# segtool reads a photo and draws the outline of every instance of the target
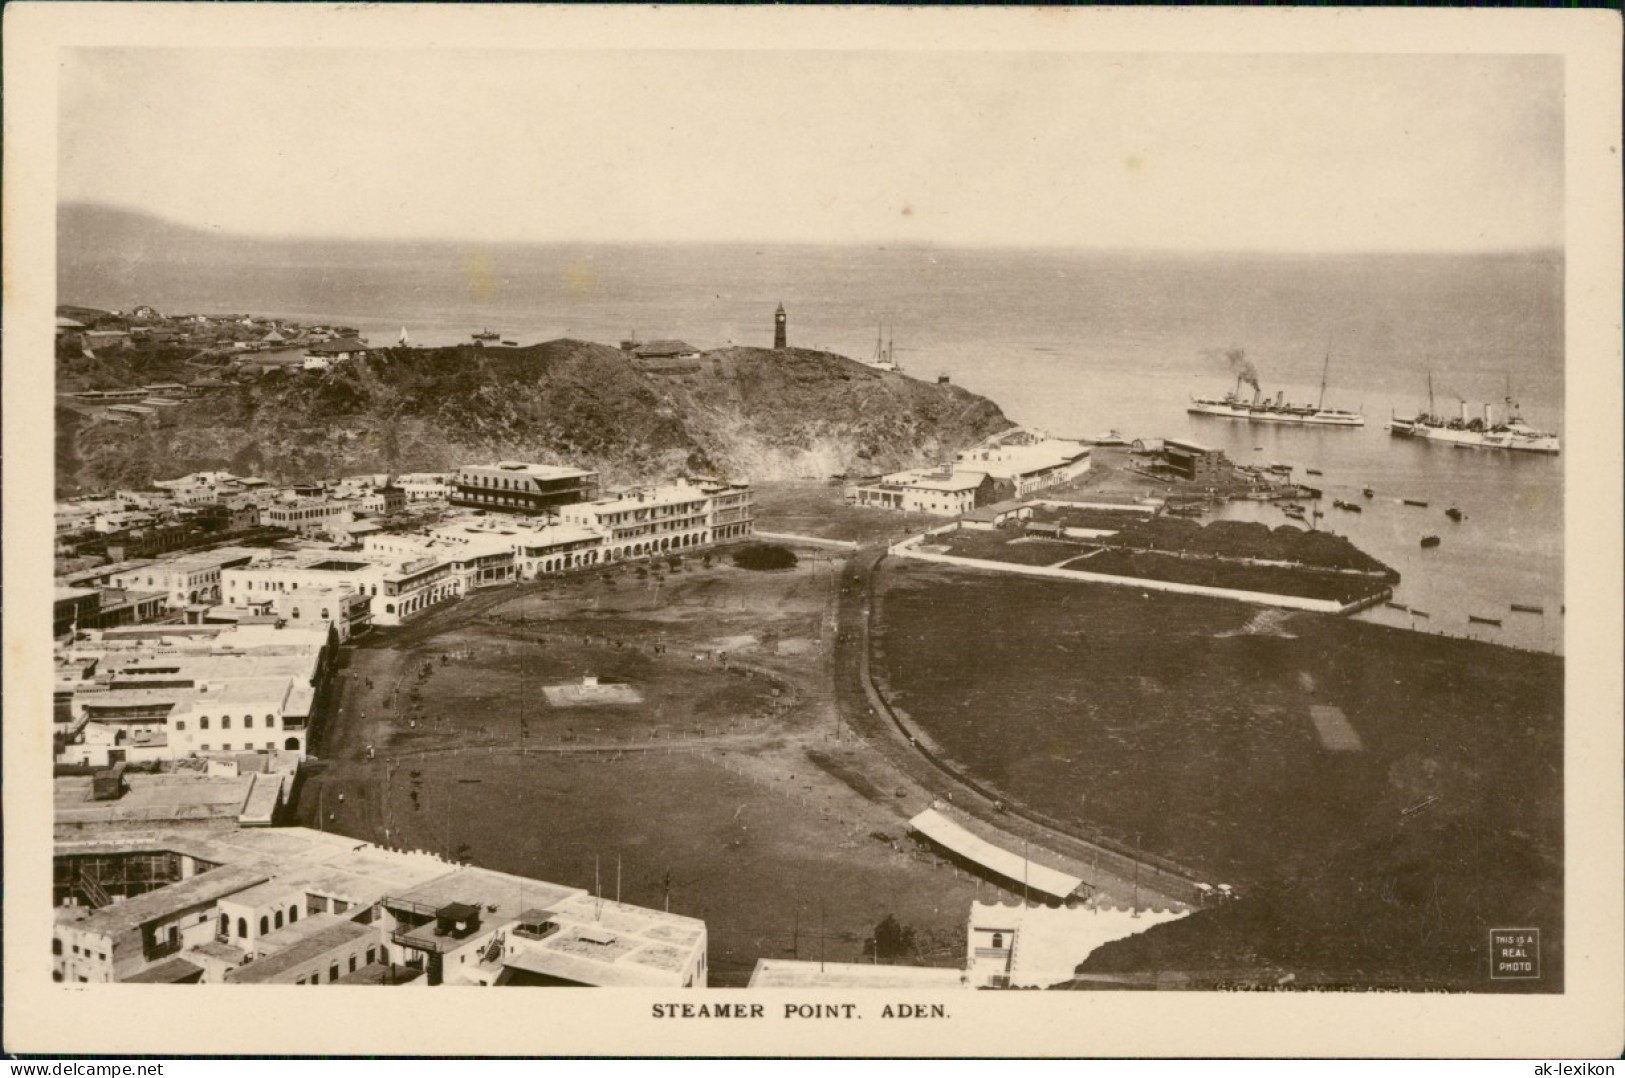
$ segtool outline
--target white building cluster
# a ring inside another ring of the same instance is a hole
[[[97,766],[241,753],[306,753],[316,716],[316,704],[333,664],[336,641],[329,627],[186,625],[153,625],[88,633],[57,650],[54,689],[54,734],[59,762]]]
[[[707,933],[704,921],[598,897],[582,889],[456,864],[426,852],[396,850],[304,828],[250,829],[105,832],[58,838],[55,849],[53,979],[68,983],[142,982],[318,985],[489,986],[558,985],[693,988],[707,985]]]
[[[361,475],[276,490],[224,473],[200,473],[153,485],[152,499],[252,498],[264,522],[298,534],[256,546],[218,547],[81,567],[58,576],[53,630],[58,642],[57,739],[60,761],[94,766],[239,752],[306,752],[327,665],[335,648],[374,627],[397,626],[479,589],[633,560],[673,556],[749,535],[754,524],[750,486],[711,479],[690,479],[603,495],[594,472],[501,461],[444,475],[414,476],[412,495],[385,474]],[[453,507],[448,502],[483,503],[485,498],[520,500],[507,511]]]
[[[1026,497],[1081,477],[1091,468],[1091,448],[1082,442],[1051,437],[1044,432],[1018,427],[995,435],[958,455],[954,461],[929,468],[913,469],[886,474],[848,485],[845,499],[853,505],[955,517],[995,504]]]

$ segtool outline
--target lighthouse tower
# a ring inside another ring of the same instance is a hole
[[[783,350],[787,348],[787,316],[782,302],[778,305],[775,315],[774,350]]]

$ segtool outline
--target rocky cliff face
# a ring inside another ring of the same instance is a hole
[[[469,461],[511,458],[597,467],[611,483],[656,478],[687,470],[758,479],[873,472],[937,460],[1012,424],[994,403],[956,387],[924,383],[825,352],[728,348],[682,364],[646,364],[608,346],[561,339],[528,348],[387,349],[328,372],[271,371],[252,384],[228,386],[138,425],[97,421],[94,412],[59,413],[58,486],[63,493],[100,489],[216,467],[283,480],[368,471],[444,470]]]

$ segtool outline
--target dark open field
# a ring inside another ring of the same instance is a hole
[[[1055,566],[1085,552],[1088,548],[1075,542],[1023,537],[1015,531],[996,531],[963,530],[941,538],[951,556],[977,558],[1031,566]]]
[[[639,581],[629,572],[608,583],[599,575],[483,592],[399,630],[378,634],[348,653],[339,691],[341,705],[297,805],[300,820],[369,840],[437,851],[478,864],[579,887],[593,887],[595,856],[605,890],[613,897],[618,856],[624,900],[658,908],[665,902],[670,872],[670,909],[707,920],[713,985],[744,985],[758,957],[818,955],[820,905],[824,910],[829,960],[861,960],[865,941],[888,912],[914,927],[925,942],[919,960],[944,966],[963,963],[965,915],[980,886],[905,839],[906,822],[930,797],[892,774],[835,721],[829,675],[834,566],[804,549],[795,570],[755,574],[721,562]],[[557,708],[541,690],[590,675],[637,690],[641,702]]]
[[[1087,968],[1119,969],[1281,966],[1364,983],[1432,984],[1461,989],[1561,990],[1563,662],[1553,657],[1404,632],[1327,616],[1265,611],[1238,603],[956,571],[891,560],[882,568],[875,665],[889,693],[956,760],[1018,801],[1083,830],[1098,829],[1237,886],[1249,897],[1219,914],[1205,914],[1101,951]],[[1544,927],[1546,975],[1539,983],[1486,980],[1487,931],[1511,924]],[[1365,747],[1358,752],[1329,752],[1317,736],[1310,705],[1339,708]]]
[[[1138,553],[1120,550],[1105,550],[1098,554],[1067,563],[1063,568],[1161,581],[1334,601],[1343,604],[1383,594],[1389,587],[1384,581],[1355,575],[1305,571],[1269,566],[1251,566],[1198,558],[1187,559],[1160,553]]]
[[[1256,566],[1205,558],[1184,559],[1168,554],[1099,548],[1091,543],[1028,538],[1010,528],[996,531],[959,531],[943,539],[949,555],[1028,565],[1046,566],[1110,575],[1329,600],[1345,603],[1379,594],[1389,585],[1374,577],[1272,566]]]

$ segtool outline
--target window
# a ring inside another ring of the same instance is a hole
[[[232,743],[223,743],[222,750],[227,752],[232,751]]]
[[[277,910],[274,915],[274,927],[277,929],[281,929],[284,925],[284,914],[282,910]]]
[[[208,730],[210,727],[210,720],[208,716],[201,716],[199,719],[199,730]]]
[[[63,954],[62,941],[58,938],[53,938],[52,943],[52,955],[59,956]]]
[[[201,743],[200,749],[205,752],[210,751],[210,747],[211,747],[209,743]]]
[[[221,728],[223,729],[231,729],[231,720],[230,716],[223,716]]]
[[[271,714],[267,714],[265,717],[265,726],[268,728],[275,728],[276,722],[275,716]]]
[[[259,920],[259,934],[262,935],[268,934],[270,930],[270,920],[268,916],[262,915]]]
[[[185,731],[186,727],[185,720],[177,720],[176,725],[177,731]]]
[[[239,938],[246,938],[248,934],[248,928],[246,918],[239,917],[237,921],[237,934]]]
[[[338,963],[335,963],[330,966],[329,973],[329,982],[337,981],[340,975]]]
[[[296,906],[290,908],[288,916],[290,924],[297,922],[300,912],[298,907]]]
[[[376,962],[376,947],[368,947],[366,954],[366,962],[370,965]]]
[[[348,971],[353,974],[357,968],[357,956],[351,955],[348,960]]]
[[[245,729],[253,727],[253,715],[246,715],[244,718],[244,725]]]

